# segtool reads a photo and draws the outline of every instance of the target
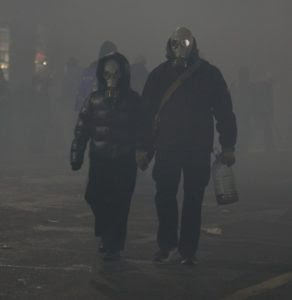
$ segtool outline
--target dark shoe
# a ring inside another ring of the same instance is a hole
[[[181,264],[187,266],[193,266],[198,264],[198,260],[195,257],[191,256],[189,257],[183,257],[181,261]]]
[[[156,262],[165,262],[169,261],[172,256],[173,256],[175,252],[176,254],[176,248],[168,250],[163,249],[159,249],[154,255],[153,261],[154,260]]]
[[[122,258],[121,257],[120,251],[106,251],[103,257],[103,260],[106,261],[118,261]]]

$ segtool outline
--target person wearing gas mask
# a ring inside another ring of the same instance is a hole
[[[89,155],[90,161],[89,178],[85,198],[91,207],[95,218],[95,237],[101,237],[102,244],[99,250],[104,253],[104,260],[118,260],[124,247],[126,237],[128,213],[131,199],[135,186],[137,166],[136,161],[136,150],[148,148],[150,131],[146,129],[143,111],[140,106],[141,102],[140,96],[130,88],[130,67],[126,58],[118,53],[110,54],[99,60],[96,74],[98,82],[98,90],[92,93],[85,101],[81,109],[75,130],[75,136],[71,148],[71,165],[73,170],[79,170],[82,164],[86,145],[90,140],[90,148]]]
[[[171,256],[173,250],[177,248],[181,256],[181,264],[192,265],[196,260],[195,256],[199,241],[201,221],[201,210],[205,187],[208,183],[210,174],[210,156],[212,151],[214,131],[214,117],[217,124],[217,129],[222,150],[221,158],[224,163],[230,166],[235,162],[234,150],[237,133],[236,122],[229,91],[221,73],[217,68],[199,57],[196,41],[189,29],[182,27],[178,27],[167,42],[167,61],[161,64],[151,72],[147,80],[143,93],[153,124],[154,132],[155,163],[153,170],[153,177],[156,183],[156,193],[155,200],[159,223],[157,238],[159,249],[155,254],[154,260],[160,262],[166,261]],[[184,197],[179,236],[178,233],[178,207],[176,197],[180,180],[183,173],[184,183]],[[147,158],[147,150],[144,155],[140,154],[141,162]]]
[[[85,69],[82,74],[81,79],[79,86],[77,90],[75,101],[75,111],[80,111],[81,108],[84,100],[87,96],[89,96],[91,92],[95,91],[98,87],[97,86],[98,84],[96,80],[95,74],[98,64],[98,60],[107,55],[114,52],[117,52],[117,45],[110,41],[105,41],[101,46],[98,55],[98,59],[94,61],[86,68]]]

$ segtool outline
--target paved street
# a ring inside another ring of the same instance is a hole
[[[93,218],[83,198],[87,174],[87,165],[78,173],[71,172],[64,157],[37,156],[29,158],[26,163],[0,162],[0,299],[88,299],[109,300],[137,299],[141,300],[220,299],[292,299],[292,191],[291,152],[283,151],[264,157],[259,153],[253,153],[238,162],[236,170],[240,199],[238,204],[221,207],[216,205],[211,183],[207,190],[204,205],[202,236],[198,255],[199,265],[194,267],[180,266],[175,257],[167,264],[154,264],[151,259],[156,247],[155,241],[156,217],[153,200],[154,187],[149,174],[140,174],[130,214],[128,241],[123,261],[116,263],[105,263],[101,261],[97,249],[97,243],[93,235]]]

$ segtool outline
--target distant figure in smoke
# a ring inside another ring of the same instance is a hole
[[[7,100],[7,98],[9,94],[8,82],[7,81],[5,78],[3,70],[0,67],[0,97],[1,101],[4,101],[0,103],[2,103]]]
[[[64,69],[63,79],[62,90],[63,98],[66,104],[66,107],[72,111],[74,110],[74,104],[73,102],[78,90],[79,85],[81,78],[82,73],[82,69],[79,63],[78,59],[74,58],[76,57],[71,57],[67,62]]]
[[[75,107],[75,111],[79,111],[82,106],[84,99],[89,96],[91,92],[92,92],[98,89],[97,84],[95,73],[97,68],[98,60],[97,60],[93,62],[83,71],[82,77],[78,90],[76,98]],[[112,52],[116,52],[117,51],[117,47],[113,42],[109,41],[105,41],[100,48],[98,59],[99,59]]]
[[[276,130],[275,126],[274,113],[274,93],[273,84],[271,76],[267,73],[267,78],[254,84],[254,94],[255,108],[254,106],[255,114],[255,121],[256,125],[263,133],[264,146],[265,150],[269,152],[275,150],[274,131]]]
[[[104,260],[120,260],[120,253],[124,248],[126,236],[128,215],[131,199],[135,185],[137,168],[135,154],[136,150],[148,148],[151,131],[145,127],[145,117],[141,108],[141,100],[139,95],[130,88],[130,67],[126,58],[118,52],[104,57],[98,61],[97,77],[98,81],[98,91],[91,93],[84,103],[79,115],[71,150],[71,165],[73,170],[79,170],[82,164],[86,145],[90,139],[90,162],[89,179],[85,197],[95,215],[95,237],[101,237],[102,245],[100,251],[105,253]]]
[[[238,148],[240,152],[246,154],[248,151],[252,134],[252,130],[253,106],[253,86],[250,80],[250,73],[248,67],[240,67],[238,74],[238,79],[236,83],[232,85],[231,89],[234,97],[235,107],[235,111],[237,116],[238,124],[239,137],[238,144]]]
[[[215,67],[199,57],[196,41],[188,28],[180,27],[172,34],[167,44],[167,61],[161,64],[151,72],[146,83],[143,94],[154,126],[155,133],[154,146],[156,151],[153,177],[156,183],[156,205],[159,221],[159,225],[157,238],[159,249],[154,257],[155,261],[162,262],[168,259],[172,251],[177,247],[182,257],[181,263],[185,265],[192,265],[195,261],[195,255],[198,246],[201,222],[201,210],[205,187],[208,183],[210,174],[210,157],[213,146],[214,131],[213,127],[215,118],[219,135],[219,140],[222,147],[221,159],[224,164],[231,165],[235,163],[234,148],[237,134],[235,116],[232,109],[231,97],[224,79],[220,71]],[[184,199],[179,238],[178,235],[178,209],[176,197],[182,172],[184,176]],[[139,155],[143,164],[147,154]]]
[[[63,121],[64,127],[64,139],[67,145],[69,137],[71,140],[71,135],[73,127],[73,123],[75,122],[75,97],[77,93],[82,73],[82,69],[77,59],[71,56],[67,62],[64,69],[62,87],[62,97],[63,113],[64,117]]]
[[[30,142],[30,149],[32,153],[38,154],[43,153],[46,147],[46,143],[48,135],[51,118],[51,89],[53,85],[53,79],[50,73],[50,70],[46,67],[38,72],[33,78],[32,84],[31,97],[31,113],[33,114],[30,119],[31,123]]]
[[[140,54],[140,55],[137,56],[134,62],[131,67],[131,85],[133,89],[134,90],[140,94],[142,94],[143,89],[149,73],[146,67],[146,60],[144,56]]]
[[[9,90],[8,83],[5,79],[3,70],[0,67],[0,138],[4,134],[3,129],[5,125],[5,116],[7,113],[7,111],[9,103]]]

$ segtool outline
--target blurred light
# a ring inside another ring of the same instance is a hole
[[[0,66],[1,69],[8,69],[8,64],[6,63],[1,63]]]
[[[42,65],[43,64],[45,66],[49,65],[48,64],[48,62],[47,61],[43,61]]]

